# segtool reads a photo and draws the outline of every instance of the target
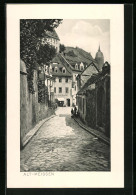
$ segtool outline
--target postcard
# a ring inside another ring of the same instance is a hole
[[[106,4],[7,4],[7,72],[7,188],[124,188],[124,6],[120,4]]]

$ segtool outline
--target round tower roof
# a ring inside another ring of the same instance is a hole
[[[96,52],[96,57],[94,58],[103,58],[104,57],[103,54],[100,49],[100,45],[97,53]]]

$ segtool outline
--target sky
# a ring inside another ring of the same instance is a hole
[[[100,45],[101,51],[103,52],[104,56],[104,61],[106,61],[110,62],[110,20],[101,19],[99,20],[90,19],[86,20],[85,19],[81,20],[77,19],[64,19],[60,25],[56,29],[56,31],[60,39],[60,43],[65,45],[66,46],[79,47],[90,53],[91,53],[92,57],[95,58],[96,52],[98,51],[99,43]]]

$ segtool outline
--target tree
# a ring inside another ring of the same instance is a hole
[[[49,65],[47,64],[54,58],[56,54],[56,50],[55,47],[52,46],[48,44],[44,44],[46,45],[41,45],[38,51],[37,52],[37,59],[38,65],[39,63],[42,67],[43,64]]]
[[[35,67],[36,69],[37,63],[40,65],[42,65],[44,63],[48,64],[50,60],[54,57],[55,53],[55,51],[53,47],[46,43],[43,47],[41,40],[43,38],[46,31],[53,31],[55,27],[56,28],[58,27],[62,20],[58,19],[23,19],[21,20],[20,21],[20,56],[21,58],[26,64],[28,76],[28,81],[29,89],[30,93],[34,93],[33,82],[33,74]]]
[[[60,44],[60,52],[64,52],[65,50],[65,46],[62,44]]]

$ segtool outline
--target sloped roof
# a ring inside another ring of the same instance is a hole
[[[105,62],[104,66],[103,64],[103,68],[102,71],[96,74],[93,74],[88,80],[85,84],[80,90],[80,92],[79,90],[77,94],[80,95],[78,94],[82,94],[88,89],[90,89],[89,85],[93,84],[94,83],[98,82],[99,79],[104,76],[108,73],[110,73],[110,66],[108,62]]]
[[[97,66],[99,65],[97,63],[92,61],[82,72],[81,75],[85,72],[88,67],[90,66],[94,67],[94,71],[95,69],[98,73],[99,71],[99,70]]]
[[[76,47],[77,48],[71,47],[66,47],[64,52],[65,54],[65,56],[64,56],[67,61],[73,66],[76,66],[75,65],[77,62],[78,66],[81,62],[86,66],[84,67],[88,66],[88,63],[89,65],[91,61],[95,61],[94,60],[91,55],[91,54],[80,48]],[[74,55],[69,55],[69,52],[73,52]],[[75,70],[77,69],[74,69],[74,67],[72,68]]]
[[[57,67],[58,69],[58,71],[56,72],[52,72],[52,75],[55,76],[61,76],[66,77],[67,76],[71,77],[72,76],[72,72],[70,68],[68,67],[66,62],[64,60],[60,54],[57,54],[54,59],[53,59],[51,64],[52,68],[53,68]],[[60,68],[62,68],[65,67],[66,72],[64,73],[60,71]]]

